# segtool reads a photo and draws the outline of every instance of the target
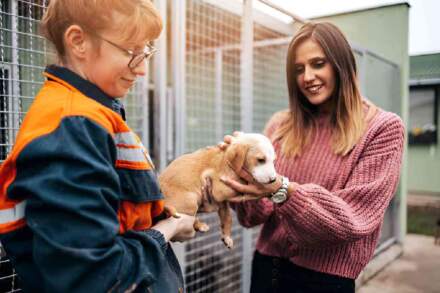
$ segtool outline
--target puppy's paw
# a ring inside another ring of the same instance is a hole
[[[164,207],[164,211],[168,217],[180,218],[181,216],[173,206],[165,205]]]
[[[222,239],[222,240],[224,244],[228,249],[232,249],[233,247],[233,241],[231,237],[227,236],[223,236]]]
[[[200,222],[199,221],[198,225],[195,225],[195,230],[201,232],[205,233],[205,232],[209,231],[210,228],[206,223]]]

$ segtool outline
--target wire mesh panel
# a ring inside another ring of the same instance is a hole
[[[52,58],[53,54],[48,51],[45,40],[38,35],[39,25],[39,21],[43,14],[46,1],[41,0],[39,1],[1,1],[1,7],[0,18],[1,28],[0,41],[1,45],[0,52],[1,67],[0,80],[1,87],[0,110],[1,119],[0,129],[1,133],[0,144],[0,162],[4,160],[7,154],[11,149],[17,133],[20,124],[32,101],[42,84],[44,79],[42,73],[46,63],[47,58]]]
[[[190,151],[216,142],[219,134],[215,130],[220,128],[225,133],[240,128],[240,50],[239,52],[241,18],[237,15],[205,1],[197,0],[188,0],[187,5],[187,57],[186,61],[187,137],[187,144],[186,149]],[[221,117],[216,116],[219,110],[223,113]],[[216,98],[220,98],[220,110]],[[215,85],[220,81],[220,86]]]
[[[240,226],[236,224],[236,218],[232,229],[232,237],[234,241],[234,246],[232,250],[228,250],[224,245],[220,238],[221,232],[218,224],[219,220],[217,216],[203,215],[200,218],[212,228],[202,235],[198,234],[195,239],[186,244],[185,262],[186,266],[184,270],[186,286],[188,292],[241,292],[241,273],[242,235]]]
[[[223,133],[229,133],[240,128],[240,42],[241,20],[240,16],[215,5],[215,1],[187,0],[186,15],[186,103],[187,111],[186,150],[191,151],[209,145],[215,144]],[[234,218],[232,237],[234,241],[234,247],[231,251],[225,247],[220,238],[220,228],[217,214],[202,214],[201,219],[211,227],[210,231],[204,234],[200,234],[185,245],[185,279],[188,292],[241,292],[241,279],[242,229]]]
[[[288,107],[288,96],[287,89],[285,65],[287,53],[287,43],[281,45],[273,44],[269,41],[287,37],[261,25],[254,24],[254,39],[258,45],[258,41],[265,40],[265,46],[254,46],[254,51],[253,90],[254,104],[253,128],[255,132],[262,132],[266,123],[275,112]]]
[[[153,91],[152,76],[150,73],[147,78],[138,78],[134,87],[126,96],[122,98],[122,102],[124,105],[126,116],[126,122],[141,139],[152,155],[153,151],[153,145],[151,145],[152,139],[150,139],[150,134],[154,135],[154,131],[153,110],[154,110],[153,103],[153,97],[154,99]]]

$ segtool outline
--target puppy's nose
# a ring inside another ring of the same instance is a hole
[[[275,182],[276,181],[276,177],[271,177],[273,178],[270,178],[269,182],[270,184]]]

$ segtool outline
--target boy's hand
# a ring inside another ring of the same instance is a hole
[[[195,217],[184,214],[180,214],[180,218],[176,220],[178,220],[176,232],[172,238],[171,237],[171,241],[183,242],[192,238],[195,236],[196,232],[194,228]]]
[[[196,232],[195,233],[194,227],[195,217],[184,214],[179,214],[179,218],[172,217],[162,220],[157,223],[151,228],[158,231],[162,233],[166,241],[166,242],[173,241],[178,241],[180,242],[188,240],[194,237]]]

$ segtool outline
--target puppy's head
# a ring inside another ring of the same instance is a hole
[[[274,149],[269,139],[265,136],[261,134],[248,133],[244,133],[239,135],[228,148],[226,152],[226,158],[230,163],[235,172],[244,169],[251,174],[255,181],[266,184],[274,181],[276,177],[276,173],[274,165],[275,155]]]

